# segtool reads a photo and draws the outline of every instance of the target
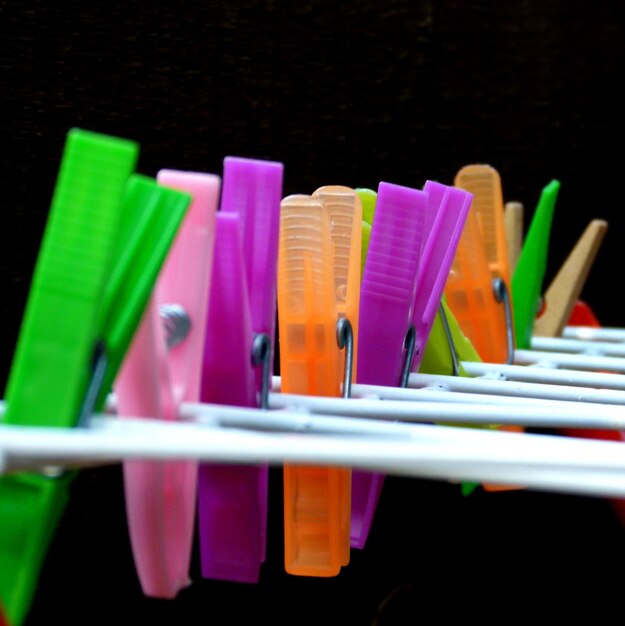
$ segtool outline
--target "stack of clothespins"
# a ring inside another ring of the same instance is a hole
[[[612,497],[619,508],[625,489],[620,430],[625,429],[624,332],[600,327],[580,295],[608,224],[593,219],[548,289],[543,287],[551,223],[560,184],[554,179],[543,189],[525,239],[521,204],[504,204],[500,176],[489,165],[468,165],[447,185],[431,180],[418,189],[381,181],[376,190],[327,184],[310,193],[282,197],[283,163],[227,157],[222,174],[160,170],[155,180],[135,172],[139,147],[131,141],[76,129],[69,132],[7,387],[0,426],[0,604],[7,623],[18,626],[27,616],[48,546],[68,498],[70,483],[82,466],[122,462],[129,531],[138,578],[146,596],[173,599],[187,584],[197,513],[202,572],[205,578],[255,583],[266,558],[269,465],[283,467],[285,571],[300,576],[336,576],[349,561],[351,549],[364,549],[387,473],[458,482],[467,495],[481,484],[488,490],[529,488]],[[558,429],[569,437],[523,432],[526,427]]]

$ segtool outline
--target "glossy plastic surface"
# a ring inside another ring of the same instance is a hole
[[[340,395],[340,379],[337,355],[336,330],[337,313],[333,291],[333,258],[329,216],[322,199],[299,195],[285,197],[282,201],[278,273],[278,297],[281,385],[283,392],[336,397]],[[312,576],[336,576],[346,561],[349,542],[349,524],[344,514],[349,510],[350,471],[342,468],[286,465],[283,472],[284,495],[285,569],[290,574]]]

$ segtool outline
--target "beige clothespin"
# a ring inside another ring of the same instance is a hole
[[[534,326],[534,336],[555,337],[560,336],[569,318],[575,303],[578,299],[607,230],[608,225],[606,221],[599,219],[595,219],[591,221],[553,280],[544,295],[544,313],[536,319]]]
[[[523,243],[523,232],[524,206],[521,202],[513,201],[505,203],[504,210],[504,227],[506,236],[509,267],[511,274],[513,274],[517,262],[520,255]]]

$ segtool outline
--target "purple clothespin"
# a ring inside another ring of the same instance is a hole
[[[282,193],[283,164],[275,162],[228,157],[224,163],[222,203],[217,218],[214,267],[208,318],[201,401],[251,407],[264,406],[270,378],[275,331],[277,264],[280,202]],[[202,575],[207,578],[253,583],[258,581],[266,550],[268,466],[202,464],[199,470],[199,533]],[[253,352],[262,361],[264,374],[252,364]]]
[[[359,383],[394,386],[401,384],[406,339],[411,336],[413,308],[423,237],[425,217],[428,206],[428,194],[424,191],[382,182],[378,188],[377,201],[361,287],[357,377]],[[362,548],[366,541],[383,483],[383,475],[355,470],[352,475],[352,514],[351,547]]]
[[[416,372],[419,368],[425,349],[441,300],[444,289],[472,200],[472,194],[461,189],[432,181],[427,181],[423,189],[428,195],[429,200],[425,223],[421,261],[419,267],[412,321],[415,328],[415,351],[411,369]]]

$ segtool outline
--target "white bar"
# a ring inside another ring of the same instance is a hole
[[[508,365],[462,361],[462,366],[468,375],[473,377],[484,376],[501,376],[510,381],[531,382],[537,383],[575,386],[619,390],[625,390],[625,376],[613,373],[589,372],[567,369],[560,369],[541,367],[530,367],[522,365]]]
[[[625,328],[611,327],[601,327],[601,328],[585,326],[566,326],[563,330],[562,336],[565,338],[587,340],[592,341],[625,342]]]
[[[494,393],[490,395],[463,391],[452,390],[443,385],[435,385],[419,387],[410,386],[406,388],[358,384],[353,384],[351,390],[353,398],[365,398],[385,400],[398,400],[412,402],[430,402],[497,405],[508,406],[553,406],[565,409],[569,406],[576,409],[578,404],[573,404],[573,400],[546,399],[532,397],[528,395],[512,397],[504,394]],[[604,407],[598,406],[599,411]]]
[[[625,344],[611,342],[593,341],[556,337],[546,337],[534,336],[531,340],[531,349],[542,351],[572,353],[594,356],[625,357]]]
[[[495,395],[508,396],[512,398],[538,398],[542,399],[590,403],[625,405],[625,391],[606,389],[598,389],[560,384],[548,384],[517,381],[509,381],[504,379],[487,377],[474,378],[462,376],[452,376],[412,373],[409,378],[409,388],[417,388],[437,386],[450,391],[489,396]]]
[[[245,432],[180,423],[161,423],[152,429],[152,420],[139,420],[130,428],[124,428],[121,420],[104,418],[96,421],[91,429],[50,429],[1,426],[0,449],[10,462],[11,457],[69,460],[91,458],[119,461],[130,458],[160,460],[176,458],[229,463],[268,463],[274,465],[294,462],[308,464],[338,465],[411,477],[460,481],[493,482],[524,485],[530,488],[604,497],[625,497],[625,458],[621,444],[538,435],[524,435],[427,426],[413,426],[416,438],[419,430],[424,431],[424,440],[401,441],[364,437],[330,436]],[[426,435],[431,430],[438,443]]]
[[[625,430],[625,407],[610,405],[596,405],[558,402],[548,403],[506,405],[489,403],[417,402],[402,400],[384,400],[357,398],[346,399],[284,394],[270,394],[269,404],[271,409],[287,409],[295,411],[307,411],[317,415],[338,415],[381,420],[399,420],[412,422],[492,426],[497,425],[519,425],[529,427],[558,428],[591,428],[611,430]]]
[[[625,358],[602,356],[589,356],[556,352],[541,351],[533,350],[515,350],[514,357],[515,364],[527,365],[530,364],[543,364],[577,370],[590,370],[611,372],[618,373],[625,373]]]

